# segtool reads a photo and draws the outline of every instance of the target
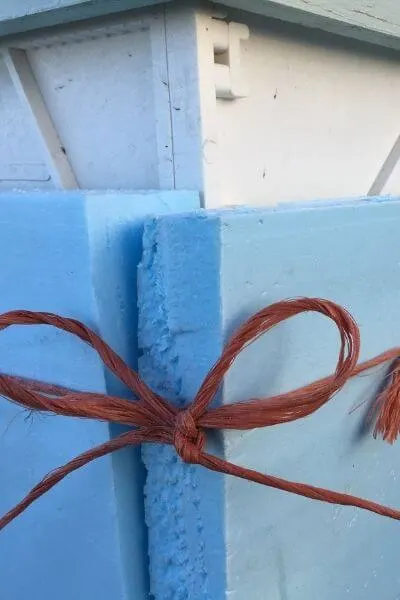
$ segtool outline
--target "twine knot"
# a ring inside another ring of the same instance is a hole
[[[173,441],[175,449],[184,462],[194,464],[200,464],[200,455],[204,448],[206,439],[205,436],[204,431],[198,427],[192,414],[189,408],[177,413],[175,421],[175,427],[173,435]]]

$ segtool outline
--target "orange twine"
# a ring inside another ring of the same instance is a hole
[[[376,420],[374,435],[380,435],[391,444],[395,441],[400,431],[400,367],[397,360],[400,356],[400,348],[391,349],[359,365],[360,335],[358,327],[351,315],[342,307],[328,300],[304,298],[278,302],[259,311],[241,326],[226,345],[220,358],[206,376],[192,403],[182,411],[150,389],[98,335],[79,321],[41,312],[15,311],[0,315],[0,330],[15,325],[48,324],[73,334],[95,349],[105,364],[135,394],[136,402],[102,394],[75,391],[62,387],[4,374],[0,374],[0,394],[28,409],[53,413],[60,415],[102,420],[136,428],[88,451],[47,475],[21,502],[0,519],[0,529],[5,527],[31,504],[69,474],[95,459],[125,447],[150,442],[172,444],[183,461],[309,498],[335,504],[354,506],[400,521],[400,511],[358,497],[305,484],[293,482],[235,465],[205,451],[206,429],[229,429],[244,430],[281,424],[305,417],[315,412],[337,393],[351,377],[387,361],[394,361],[387,386],[373,406],[372,415]],[[341,343],[337,365],[334,374],[292,391],[267,398],[257,399],[215,407],[210,407],[227,371],[243,349],[277,324],[294,316],[311,310],[332,319],[339,331]]]

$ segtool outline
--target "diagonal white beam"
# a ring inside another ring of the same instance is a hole
[[[30,112],[44,147],[52,177],[59,189],[75,189],[79,187],[73,171],[48,110],[33,72],[30,65],[25,51],[21,49],[8,49],[5,53],[5,62],[14,85],[22,101]]]
[[[385,186],[389,180],[394,170],[400,159],[400,134],[396,140],[393,146],[383,164],[369,190],[368,193],[369,196],[375,196],[381,194]]]

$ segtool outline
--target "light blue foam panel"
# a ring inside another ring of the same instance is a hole
[[[258,210],[200,212],[185,216],[166,216],[150,220],[145,228],[143,260],[139,278],[141,372],[158,391],[182,405],[190,401],[206,373],[219,354],[228,334],[253,312],[277,300],[302,295],[324,297],[343,304],[355,315],[362,332],[362,358],[370,357],[387,348],[400,344],[400,202],[387,199]],[[358,510],[320,503],[205,471],[200,467],[183,465],[172,448],[153,445],[144,449],[144,458],[149,472],[146,487],[146,514],[150,528],[151,586],[156,600],[307,600],[312,599],[391,600],[399,595],[400,586],[398,559],[400,548],[399,523]],[[386,371],[379,369],[352,382],[325,407],[305,420],[266,429],[209,436],[209,448],[235,463],[272,474],[362,496],[400,508],[400,444],[393,446],[374,440],[363,424],[368,404],[349,414],[361,401],[371,399]],[[309,314],[285,322],[244,351],[226,378],[220,401],[227,403],[292,389],[334,371],[340,341],[334,326],[321,316]]]
[[[190,193],[71,193],[3,195],[0,199],[0,269],[1,277],[0,310],[23,309],[50,311],[82,320],[101,334],[135,368],[137,360],[137,314],[136,269],[141,253],[143,219],[145,215],[191,209],[198,205],[197,195]],[[147,570],[146,535],[143,516],[142,477],[138,452],[128,450],[99,460],[70,476],[37,502],[0,534],[0,597],[9,600],[28,598],[46,600],[141,600],[147,597]],[[106,423],[30,414],[0,398],[0,512],[6,512],[49,471],[108,438],[114,433]],[[0,333],[0,370],[63,384],[84,390],[128,394],[105,371],[94,352],[71,336],[48,327],[15,327]]]

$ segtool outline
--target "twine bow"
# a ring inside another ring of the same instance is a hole
[[[95,349],[106,366],[132,391],[137,400],[131,401],[108,395],[77,391],[16,376],[0,374],[0,394],[31,410],[48,412],[66,416],[94,419],[122,424],[136,428],[82,454],[49,474],[16,506],[0,519],[0,529],[5,527],[31,504],[69,474],[95,459],[125,447],[150,442],[173,445],[183,461],[309,498],[335,504],[354,506],[400,521],[400,511],[354,496],[280,478],[235,465],[205,451],[206,430],[215,429],[247,430],[285,423],[311,415],[335,395],[351,377],[387,361],[394,361],[386,387],[372,407],[371,415],[376,421],[374,435],[380,435],[390,443],[394,442],[400,432],[400,348],[391,349],[359,365],[360,335],[358,327],[351,315],[342,307],[330,301],[316,298],[300,298],[281,301],[259,311],[240,327],[226,345],[220,358],[207,375],[193,401],[187,408],[182,411],[151,390],[97,334],[79,321],[41,312],[15,311],[0,315],[0,330],[15,325],[47,324],[73,334]],[[227,371],[243,349],[277,324],[296,315],[310,311],[317,312],[331,319],[337,326],[340,336],[340,349],[335,373],[329,376],[284,394],[215,407],[211,405]]]

